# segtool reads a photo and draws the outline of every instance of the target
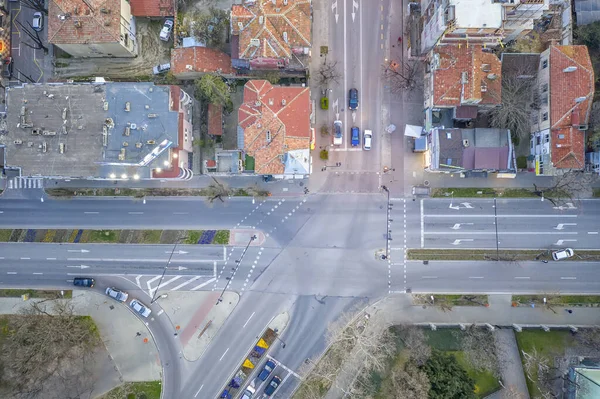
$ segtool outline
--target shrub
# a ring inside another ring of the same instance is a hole
[[[528,168],[527,167],[527,157],[525,156],[518,156],[517,159],[517,168],[522,169]]]
[[[320,151],[320,157],[321,159],[326,161],[327,159],[328,161],[328,151],[324,149]]]

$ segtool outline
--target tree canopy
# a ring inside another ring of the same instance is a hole
[[[425,372],[431,384],[429,391],[429,399],[476,399],[477,397],[474,392],[474,381],[468,376],[466,372],[452,355],[447,355],[442,352],[437,350],[433,350],[430,357],[422,368]]]
[[[226,83],[220,76],[208,74],[205,74],[199,79],[195,81],[195,85],[196,95],[202,99],[212,104],[221,105],[223,106],[226,112],[231,112],[233,107],[229,92],[230,92],[229,87]]]

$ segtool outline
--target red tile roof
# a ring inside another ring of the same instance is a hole
[[[48,39],[49,43],[64,44],[107,43],[120,41],[121,0],[50,0],[48,8]],[[108,11],[105,13],[101,12],[101,8]],[[71,13],[69,17],[64,17],[67,13]]]
[[[586,46],[551,46],[549,63],[550,71],[550,113],[549,117],[551,128],[551,159],[555,168],[572,168],[581,169],[584,165],[584,132],[579,130],[576,125],[586,125],[589,119],[594,92],[594,72],[590,57]]]
[[[225,53],[219,50],[205,47],[193,46],[194,47],[176,48],[171,51],[171,72],[176,76],[182,74],[197,72],[198,73],[219,73],[224,75],[236,73],[232,67],[231,62],[231,58]],[[190,64],[190,68],[186,67]]]
[[[131,6],[131,11],[132,15],[136,16],[145,17],[171,17],[175,15],[174,10],[174,0],[128,0]]]
[[[211,135],[215,135],[222,136],[223,124],[222,106],[213,104],[208,104],[208,133]]]
[[[493,105],[501,103],[501,62],[494,54],[482,51],[482,46],[478,45],[461,46],[455,45],[445,45],[434,48],[434,57],[439,59],[439,67],[433,71],[433,106],[439,106],[454,107],[467,104]],[[466,79],[466,84],[462,85],[463,75]]]
[[[302,51],[299,49],[311,47],[311,0],[288,0],[285,6],[283,0],[275,0],[273,1],[258,1],[252,4],[238,5],[233,5],[231,13],[231,26],[233,35],[239,35],[239,58],[248,60],[260,58],[266,58],[289,59],[295,51]]]
[[[259,174],[284,174],[284,164],[279,157],[290,151],[309,148],[311,134],[310,125],[311,102],[309,89],[305,87],[290,87],[274,86],[266,80],[251,80],[244,87],[244,102],[240,107],[238,113],[239,126],[244,130],[244,149],[247,154],[255,158],[255,172]],[[272,141],[266,141],[269,135]]]

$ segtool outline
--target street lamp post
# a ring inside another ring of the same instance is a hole
[[[188,237],[179,237],[175,242],[175,243],[168,259],[166,266],[165,266],[157,287],[155,291],[151,300],[150,304],[152,304],[157,301],[157,300],[163,296],[158,297],[158,291],[166,273],[177,246],[180,242],[182,240]]]
[[[286,342],[279,337],[278,329],[276,329],[274,330],[275,334],[275,338],[282,342],[282,348],[285,348],[287,344],[286,343]]]
[[[217,300],[216,305],[217,305],[223,301],[222,296],[223,298],[224,293],[228,287],[234,274],[236,273],[250,245],[257,237],[256,235],[252,235],[242,254],[241,255],[239,260],[236,260],[236,267],[232,269],[232,273],[228,279],[227,278],[227,283],[223,289],[218,299]]]

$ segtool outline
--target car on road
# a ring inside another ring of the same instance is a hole
[[[108,287],[105,292],[107,295],[115,299],[120,302],[126,302],[128,298],[128,294],[115,288],[109,287]]]
[[[170,38],[172,30],[173,30],[174,22],[172,19],[166,19],[160,32],[160,39],[164,41],[168,41]]]
[[[372,131],[370,130],[365,130],[363,134],[363,146],[364,150],[369,150],[371,149],[372,137]]]
[[[358,109],[359,106],[358,91],[356,88],[351,88],[349,91],[349,108],[350,110],[354,110]]]
[[[246,389],[242,395],[240,399],[251,399],[255,393],[256,391],[255,387],[251,385],[250,385],[246,387]]]
[[[358,127],[352,127],[351,130],[351,144],[354,148],[355,147],[360,145],[360,132]]]
[[[74,286],[87,287],[91,288],[95,285],[95,281],[93,278],[85,277],[77,277],[73,279],[73,284]]]
[[[559,250],[552,253],[552,256],[553,260],[558,261],[564,259],[571,258],[574,254],[574,253],[573,249],[569,248],[564,248],[566,249]]]
[[[160,64],[156,66],[153,67],[153,74],[156,75],[164,73],[170,70],[171,68],[171,67],[170,63],[166,63],[164,64]]]
[[[43,22],[44,22],[43,18],[43,14],[40,12],[35,12],[33,15],[32,25],[32,29],[39,32],[43,30]]]
[[[341,120],[338,120],[334,121],[334,129],[333,134],[334,132],[333,144],[336,145],[341,145],[343,141],[342,126],[342,122]]]
[[[3,68],[2,75],[7,78],[11,78],[13,74],[13,66],[14,66],[12,57],[8,57],[4,62],[4,66]]]
[[[258,377],[261,381],[265,381],[276,367],[276,365],[274,361],[268,360],[265,365],[263,369],[259,374]]]
[[[130,303],[130,307],[135,311],[142,316],[147,318],[151,313],[151,310],[148,308],[143,304],[134,298]]]
[[[274,376],[264,390],[264,394],[267,396],[271,396],[277,389],[281,383],[282,381],[280,377],[278,376]]]

